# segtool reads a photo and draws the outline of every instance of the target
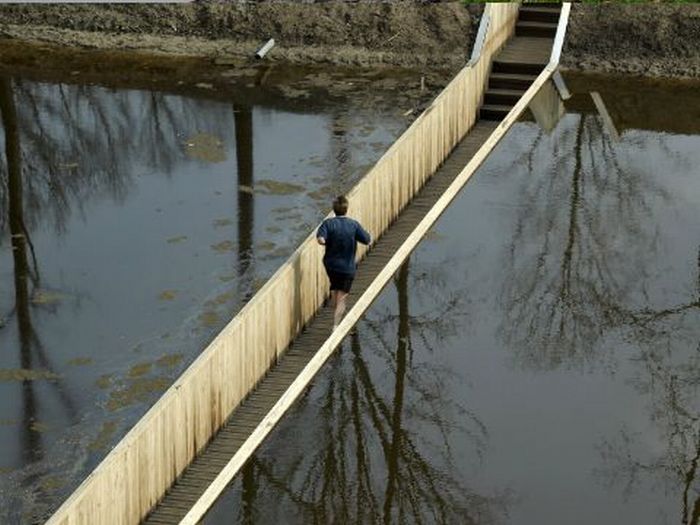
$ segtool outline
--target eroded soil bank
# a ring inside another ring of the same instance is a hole
[[[296,3],[288,2],[234,3],[199,3],[166,5],[0,5],[0,37],[88,49],[135,51],[180,56],[195,56],[233,65],[249,59],[261,43],[272,37],[278,43],[265,60],[298,64],[326,64],[360,66],[386,65],[454,71],[464,64],[476,31],[482,5],[456,2],[424,3],[408,1],[395,3],[361,2]],[[599,5],[574,4],[562,61],[566,69],[673,77],[700,77],[700,5],[655,3],[630,5],[607,2]]]
[[[664,77],[700,77],[700,4],[636,4],[607,2],[602,4],[573,4],[562,61],[564,66],[569,69],[610,73],[620,73]]]
[[[167,5],[15,5],[0,7],[0,37],[94,49],[131,50],[213,58],[219,62],[248,60],[262,43],[272,37],[278,43],[265,60],[295,63],[324,63],[359,66],[385,65],[439,69],[456,69],[464,63],[478,22],[481,6],[456,3],[423,4],[410,2],[394,3],[342,3],[305,4],[266,2],[257,4],[198,3]]]

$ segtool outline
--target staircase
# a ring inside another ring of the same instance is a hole
[[[508,43],[493,63],[488,86],[480,112],[480,119],[499,121],[506,116],[549,61],[561,10],[561,3],[537,3],[524,4],[520,7],[515,36]]]

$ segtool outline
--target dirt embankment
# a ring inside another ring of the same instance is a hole
[[[315,4],[290,2],[161,4],[151,5],[0,5],[0,37],[84,48],[116,50],[136,50],[174,55],[217,57],[221,60],[240,60],[251,57],[259,45],[272,37],[277,43],[268,60],[295,63],[325,63],[360,66],[386,65],[440,69],[455,69],[464,64],[480,15],[481,5],[466,6],[458,2],[427,4],[409,1],[394,3],[365,2],[355,3],[332,2]]]
[[[673,77],[700,77],[700,5],[675,3],[621,4],[609,2],[601,4],[573,4],[562,60],[564,67],[575,70]]]
[[[448,71],[455,71],[465,63],[482,9],[482,4],[465,5],[461,2],[422,3],[416,0],[391,2],[254,2],[135,5],[39,5],[33,4],[0,6],[0,37],[85,49],[133,51],[180,56],[208,57],[225,64],[236,65],[250,59],[258,47],[270,37],[278,43],[265,60],[298,64],[327,64],[357,66],[385,65]],[[700,77],[700,5],[656,2],[645,4],[622,4],[607,2],[600,4],[574,4],[562,60],[565,69],[678,77]]]

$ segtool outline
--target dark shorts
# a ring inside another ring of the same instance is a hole
[[[354,278],[353,274],[340,273],[326,270],[330,281],[330,288],[332,291],[335,290],[342,291],[349,294]]]

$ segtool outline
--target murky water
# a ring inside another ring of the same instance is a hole
[[[558,123],[541,114],[518,123],[468,185],[303,396],[208,515],[206,523],[293,523],[664,524],[700,522],[700,483],[697,472],[700,449],[700,211],[700,121],[691,116],[699,107],[700,87],[624,82],[579,78],[570,80],[577,93]],[[657,102],[673,99],[672,110]]]
[[[244,96],[203,88],[196,98],[159,91],[117,89],[68,83],[0,77],[0,140],[3,150],[0,172],[0,381],[0,473],[0,521],[36,521],[59,503],[87,474],[265,279],[278,267],[327,211],[332,196],[352,186],[406,126],[405,107],[390,104],[391,94],[381,103],[349,88],[341,99],[285,85],[272,94],[257,87],[258,102],[247,104]],[[340,86],[360,81],[336,76],[329,81]]]

